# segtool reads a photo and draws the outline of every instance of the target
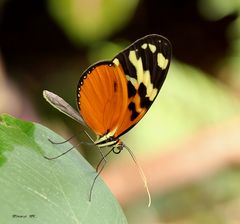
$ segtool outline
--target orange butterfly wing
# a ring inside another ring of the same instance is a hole
[[[82,85],[81,82],[78,89],[79,93],[79,107],[80,113],[83,118],[87,124],[96,134],[101,136],[115,129],[119,121],[123,117],[122,113],[122,109],[127,107],[128,100],[127,89],[127,81],[125,76],[121,68],[112,63],[107,62],[103,62],[93,66],[82,79]]]
[[[171,46],[168,40],[161,36],[157,35],[150,35],[136,41],[126,49],[118,54],[112,61],[107,61],[98,63],[92,66],[84,72],[80,79],[77,92],[78,96],[78,105],[81,116],[90,128],[99,136],[103,136],[109,133],[116,139],[133,127],[145,114],[155,99],[165,79],[168,70],[171,57]]]

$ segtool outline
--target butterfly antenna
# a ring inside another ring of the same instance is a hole
[[[129,147],[127,147],[124,143],[123,147],[127,149],[134,162],[137,167],[139,173],[143,181],[144,185],[144,186],[146,189],[146,190],[148,197],[148,207],[152,206],[151,205],[151,197],[150,192],[148,186],[147,180],[145,175],[135,156]]]

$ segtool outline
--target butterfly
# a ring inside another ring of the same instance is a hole
[[[46,90],[43,91],[44,98],[53,106],[81,124],[90,128],[96,135],[96,139],[93,143],[100,148],[107,147],[120,150],[127,147],[119,138],[136,125],[143,117],[149,109],[156,98],[162,86],[167,74],[169,68],[171,57],[171,44],[165,37],[155,34],[151,34],[137,40],[125,49],[119,53],[111,60],[101,61],[92,65],[83,72],[78,83],[77,90],[77,102],[79,113],[74,109],[65,101],[60,97],[53,93]]]

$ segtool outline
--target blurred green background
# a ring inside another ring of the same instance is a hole
[[[148,177],[149,184],[152,189],[153,205],[147,209],[146,196],[141,182],[141,193],[134,189],[135,183],[125,181],[124,190],[111,177],[111,170],[116,169],[115,178],[120,178],[128,173],[127,166],[131,170],[135,169],[126,152],[119,156],[113,155],[103,175],[109,182],[109,187],[118,197],[123,206],[130,223],[164,223],[168,224],[223,223],[235,224],[240,223],[240,174],[239,170],[240,158],[240,137],[239,122],[240,102],[239,98],[240,82],[240,1],[232,0],[185,0],[181,1],[143,0],[42,0],[36,1],[0,0],[0,113],[8,113],[22,119],[36,121],[49,127],[66,137],[83,132],[80,126],[49,106],[42,97],[42,90],[47,89],[61,96],[72,105],[76,105],[76,86],[81,73],[90,65],[98,60],[111,59],[114,55],[133,41],[147,34],[157,33],[169,38],[173,47],[173,60],[166,80],[161,92],[145,118],[122,139],[129,146],[142,163]],[[94,167],[99,159],[98,151],[85,147],[80,150]],[[128,190],[137,196],[132,198],[120,193]],[[77,141],[88,141],[80,137]],[[132,173],[139,179],[137,172]]]

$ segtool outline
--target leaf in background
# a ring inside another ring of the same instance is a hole
[[[120,206],[99,177],[96,183],[91,202],[89,202],[89,192],[93,179],[96,174],[94,170],[79,153],[75,150],[58,159],[49,161],[43,158],[43,155],[54,156],[71,147],[70,143],[59,145],[53,145],[47,140],[49,138],[55,141],[62,141],[63,139],[48,129],[38,124],[19,120],[7,115],[2,115],[0,126],[0,192],[0,223],[25,223],[62,223],[66,224],[89,223],[127,223],[126,219]],[[14,216],[23,216],[22,218]]]
[[[76,43],[81,43],[90,44],[95,41],[106,38],[114,32],[120,30],[123,26],[127,24],[133,15],[140,0],[90,0],[49,0],[48,3],[49,12],[63,29],[69,38]]]

